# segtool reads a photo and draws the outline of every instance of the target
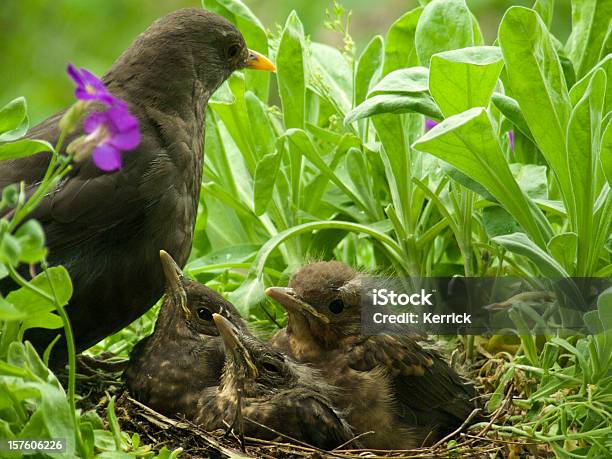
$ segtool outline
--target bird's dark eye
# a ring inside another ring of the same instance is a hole
[[[212,321],[212,313],[209,309],[201,307],[197,309],[197,314],[199,318],[200,319],[204,321]]]
[[[269,362],[264,362],[262,365],[265,370],[269,372],[275,373],[279,373],[280,372],[279,368],[275,363]]]
[[[231,58],[235,58],[240,53],[240,49],[241,49],[239,45],[233,44],[235,45],[230,45],[227,50],[227,56]]]
[[[339,314],[343,311],[345,306],[342,300],[341,299],[338,299],[331,301],[328,307],[331,312],[335,314]]]

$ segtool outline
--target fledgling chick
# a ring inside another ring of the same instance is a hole
[[[213,321],[213,313],[221,314],[239,327],[246,327],[235,307],[218,293],[202,284],[184,277],[182,271],[166,251],[159,251],[166,282],[166,295],[157,320],[154,332],[139,342],[131,352],[129,363],[124,375],[128,389],[134,397],[157,411],[170,416],[181,414],[193,418],[200,393],[205,387],[218,386],[225,360],[223,342]]]
[[[333,399],[337,406],[347,411],[347,419],[357,433],[373,430],[377,433],[363,438],[364,446],[388,449],[401,449],[424,442],[429,443],[458,427],[473,412],[475,392],[434,350],[424,348],[419,342],[424,340],[424,336],[418,334],[361,336],[361,292],[366,278],[342,262],[332,261],[315,263],[305,266],[291,277],[288,288],[274,287],[267,290],[267,294],[281,304],[288,313],[288,325],[273,336],[271,343],[274,347],[290,354],[300,362],[308,363],[324,371],[327,382],[344,389],[339,398]],[[416,435],[411,442],[394,432],[398,427]],[[386,390],[387,405],[379,405],[380,390]]]
[[[285,441],[289,438],[316,447],[330,450],[348,442],[354,437],[350,427],[330,401],[335,390],[320,377],[319,372],[308,366],[299,364],[291,359],[236,327],[222,315],[214,314],[214,319],[226,349],[226,362],[219,387],[205,390],[199,404],[199,413],[194,420],[208,430],[238,427],[241,435],[271,440],[279,437]]]

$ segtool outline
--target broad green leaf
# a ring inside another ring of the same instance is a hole
[[[388,31],[385,39],[384,62],[382,75],[384,76],[393,71],[402,68],[410,67],[418,65],[418,60],[417,51],[415,45],[415,35],[418,21],[424,9],[419,7],[405,14],[392,24]]]
[[[302,130],[296,129],[289,129],[286,135],[292,145],[318,169],[320,173],[327,177],[331,181],[360,207],[365,209],[365,205],[359,198],[340,178],[325,161],[312,140],[308,134]]]
[[[280,150],[263,156],[257,165],[254,184],[254,213],[259,216],[265,212],[272,198],[274,187],[280,164],[282,151]]]
[[[277,75],[285,125],[286,128],[305,128],[305,83],[306,71],[304,53],[304,33],[302,24],[299,19],[297,14],[294,10],[289,16],[287,20],[281,36],[277,57]]]
[[[582,99],[576,105],[571,115],[568,127],[568,150],[569,162],[568,166],[572,172],[570,178],[575,212],[573,224],[578,237],[577,270],[576,275],[581,276],[589,276],[589,260],[595,255],[591,251],[599,252],[600,247],[593,247],[594,237],[593,207],[599,192],[596,173],[599,162],[600,140],[600,130],[604,97],[606,89],[606,77],[604,71],[600,69],[593,76],[590,84]]]
[[[246,101],[246,87],[245,78],[243,74],[236,72],[228,79],[228,87],[233,98],[233,103],[217,102],[210,102],[209,105],[221,119],[239,150],[240,154],[246,165],[250,174],[254,174],[257,160],[257,151],[255,144],[254,133],[250,126],[249,114]]]
[[[476,44],[473,17],[464,0],[434,0],[425,7],[417,25],[415,39],[418,55],[421,65],[428,66],[432,55],[445,51],[468,47]]]
[[[214,269],[220,269],[214,267],[220,265],[242,263],[254,256],[259,246],[255,244],[244,244],[240,245],[235,245],[210,252],[206,255],[189,262],[183,270],[187,273],[194,275]]]
[[[573,215],[573,205],[566,151],[566,129],[571,107],[564,77],[553,43],[544,23],[534,11],[523,7],[512,7],[506,13],[500,26],[499,39],[506,66],[510,88],[522,111],[533,137],[557,179],[566,205]]]
[[[441,119],[442,115],[431,96],[426,93],[415,93],[402,95],[388,94],[378,95],[368,99],[348,113],[344,120],[345,126],[360,119],[369,117],[375,115],[389,113],[397,114],[406,113],[419,113],[435,119]]]
[[[482,215],[483,225],[488,237],[491,238],[501,235],[506,235],[522,231],[514,218],[503,208],[499,206],[490,206],[492,207],[487,207],[482,210]]]
[[[541,212],[519,187],[510,170],[493,130],[488,114],[484,108],[474,108],[446,119],[415,142],[414,148],[430,153],[447,162],[486,188],[497,200],[517,221],[542,248],[552,234],[549,224]]]
[[[15,234],[20,243],[21,249],[21,254],[20,259],[28,263],[35,263],[40,261],[46,253],[44,230],[38,221],[34,220],[28,220],[27,222],[20,226]]]
[[[555,235],[549,242],[547,246],[549,252],[555,260],[559,262],[565,269],[569,273],[573,274],[577,251],[577,234],[569,232]]]
[[[474,107],[487,107],[503,66],[501,51],[498,47],[486,46],[478,46],[437,53],[431,57],[429,81],[429,89],[445,117],[460,113]]]
[[[409,94],[417,92],[427,92],[429,89],[429,70],[424,67],[412,67],[410,68],[400,69],[389,73],[379,82],[374,86],[368,94],[368,98],[379,94]]]
[[[612,117],[609,117],[608,121],[605,127],[602,135],[600,159],[603,171],[609,185],[612,186]]]
[[[259,158],[274,151],[276,136],[271,121],[271,113],[262,101],[251,91],[247,91],[245,95],[245,101],[254,140],[254,144],[256,152],[256,157]]]
[[[28,316],[54,311],[56,308],[54,298],[62,306],[66,305],[72,294],[72,285],[69,274],[65,268],[61,266],[47,268],[47,271],[40,274],[33,278],[29,283],[43,293],[45,297],[36,293],[31,290],[24,287],[10,292],[5,299],[20,311],[25,312]]]
[[[516,100],[503,94],[497,93],[493,93],[491,100],[500,112],[509,120],[526,136],[530,139],[533,139],[531,132]]]
[[[22,139],[13,142],[0,144],[0,160],[4,160],[15,159],[30,156],[40,152],[53,151],[53,146],[46,141],[31,139]]]
[[[534,4],[533,8],[540,16],[549,29],[552,22],[554,11],[554,4],[555,0],[536,0]]]
[[[0,109],[0,135],[18,129],[26,118],[27,109],[25,97],[18,97]]]
[[[600,68],[604,70],[608,81],[612,81],[612,54],[609,54],[594,67],[572,87],[569,94],[572,104],[575,105],[583,97],[584,93],[587,89],[593,75]],[[604,113],[612,112],[612,91],[606,91],[604,107]]]
[[[254,14],[241,0],[203,0],[203,7],[225,17],[239,29],[245,40],[249,48],[265,55],[269,52],[268,45],[267,34],[265,28]],[[267,101],[270,75],[269,72],[261,71],[246,71],[245,76],[248,89],[253,92],[262,100]]]
[[[548,199],[548,187],[547,170],[546,166],[527,164],[511,163],[509,165],[510,169],[516,180],[520,188],[525,192],[527,196],[533,199]]]
[[[334,106],[338,108],[341,113],[345,113],[351,108],[352,104],[353,84],[352,77],[352,69],[344,55],[336,48],[320,43],[311,43],[309,49],[311,54],[310,65],[310,71],[317,83],[310,85],[316,92],[329,100],[333,101]]]
[[[515,234],[503,235],[492,238],[492,241],[502,246],[511,252],[527,257],[536,265],[544,276],[554,279],[570,277],[568,272],[552,257],[541,248],[539,247],[523,233],[513,233]]]
[[[383,50],[384,44],[381,36],[377,35],[370,41],[358,59],[355,74],[354,88],[353,105],[355,106],[364,101],[369,91],[372,84],[376,83],[381,74],[383,62]]]
[[[586,74],[607,53],[602,53],[606,45],[606,41],[610,39],[610,32],[612,17],[612,3],[608,0],[572,0],[572,32],[567,42],[568,53],[573,62],[579,78]]]

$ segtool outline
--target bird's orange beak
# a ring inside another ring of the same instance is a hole
[[[265,290],[265,294],[280,303],[289,314],[296,313],[308,314],[317,319],[325,324],[329,324],[330,322],[329,318],[324,314],[317,311],[314,307],[298,298],[296,294],[292,288],[282,287],[271,287]]]
[[[248,56],[246,68],[257,70],[261,70],[265,71],[276,72],[276,68],[272,61],[263,55],[255,51],[249,49],[249,54]]]

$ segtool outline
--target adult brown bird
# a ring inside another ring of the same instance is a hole
[[[77,350],[83,350],[127,325],[149,309],[162,295],[164,276],[157,260],[159,250],[166,249],[180,266],[184,266],[191,249],[201,183],[205,110],[211,94],[236,70],[246,68],[274,71],[274,66],[268,59],[248,49],[240,32],[222,17],[200,9],[182,9],[159,19],[137,38],[112,66],[102,79],[112,95],[127,102],[130,112],[139,119],[142,140],[138,148],[125,155],[123,169],[113,173],[102,172],[89,160],[75,165],[73,170],[30,216],[42,222],[49,251],[48,260],[51,265],[64,265],[70,273],[74,286],[74,293],[67,309],[73,326]],[[50,159],[48,152],[34,156],[0,163],[0,188],[24,180],[28,192],[32,192],[45,173]],[[27,137],[41,139],[55,144],[59,135],[58,123],[65,111],[54,115],[31,130]],[[41,350],[58,332],[38,329],[27,336]],[[65,140],[65,146],[84,132],[78,129]],[[5,285],[1,289],[4,294],[9,286]],[[64,349],[56,345],[61,354]]]
[[[160,256],[166,283],[165,297],[153,333],[136,344],[131,353],[129,362],[124,374],[127,387],[134,397],[157,411],[170,416],[181,414],[192,418],[195,414],[200,393],[205,387],[218,386],[225,360],[223,344],[213,320],[213,314],[221,314],[237,327],[242,328],[246,326],[236,308],[218,293],[204,285],[184,277],[182,271],[167,252],[161,251]]]
[[[308,363],[323,370],[328,382],[345,389],[335,401],[339,408],[347,410],[347,419],[358,433],[373,430],[375,434],[361,439],[367,447],[401,449],[430,442],[459,426],[473,412],[475,392],[443,359],[438,353],[421,345],[424,337],[418,334],[361,336],[361,295],[368,279],[340,261],[314,263],[306,266],[292,276],[288,288],[274,287],[267,290],[267,294],[281,304],[288,312],[288,325],[273,336],[271,344],[295,357],[298,361]],[[397,435],[395,429],[404,429],[405,435]],[[381,404],[381,398],[388,403]]]
[[[280,439],[286,441],[290,439],[323,449],[332,449],[349,442],[354,436],[350,427],[333,405],[330,400],[335,389],[328,385],[313,368],[297,363],[285,355],[234,326],[229,320],[218,314],[212,314],[226,349],[226,363],[219,387],[205,390],[202,396],[196,421],[208,430],[224,429],[228,426],[237,428],[242,435],[263,439]]]

